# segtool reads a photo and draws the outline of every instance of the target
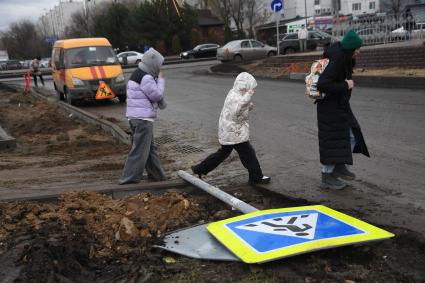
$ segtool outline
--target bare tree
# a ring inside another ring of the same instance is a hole
[[[218,15],[225,25],[225,27],[229,27],[230,26],[230,22],[231,16],[230,17],[231,12],[230,7],[230,0],[211,0],[210,2],[210,6],[213,11],[214,14]]]
[[[237,31],[238,37],[244,37],[244,35],[245,35],[243,26],[245,13],[244,8],[246,1],[240,0],[230,0],[230,14],[235,24]]]
[[[394,15],[396,19],[400,19],[399,18],[405,8],[405,6],[411,2],[413,2],[409,0],[386,0],[384,3],[384,9]]]
[[[71,16],[72,20],[70,25],[65,28],[65,34],[67,38],[75,38],[88,37],[92,28],[89,25],[88,17],[84,11],[79,11],[75,13]]]
[[[232,39],[232,33],[230,27],[231,17],[230,0],[211,0],[209,3],[213,13],[220,17],[220,18],[224,23],[224,37],[225,41],[228,41]]]
[[[253,38],[255,36],[254,31],[254,27],[258,25],[260,25],[266,23],[269,18],[270,18],[272,13],[265,7],[265,2],[256,0],[247,0],[246,3],[246,13],[245,13],[249,35],[250,38]]]
[[[27,21],[21,21],[23,22],[13,23],[10,25],[9,29],[0,35],[3,43],[8,53],[11,58],[24,59],[28,59],[33,58],[38,55],[43,55],[49,52],[46,49],[41,38],[37,32],[35,25],[31,22]]]

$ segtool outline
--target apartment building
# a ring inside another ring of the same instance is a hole
[[[84,3],[79,1],[75,1],[71,0],[67,1],[60,0],[57,5],[50,9],[45,11],[39,18],[37,24],[38,28],[45,37],[51,37],[60,38],[65,35],[65,30],[66,26],[72,22],[72,15],[75,13],[84,9]]]

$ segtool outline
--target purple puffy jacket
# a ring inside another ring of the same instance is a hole
[[[156,80],[150,75],[145,73],[139,69],[135,72],[141,71],[141,74],[136,74],[137,78],[138,77],[142,76],[140,84],[136,82],[139,80],[132,80],[133,76],[130,79],[127,84],[127,106],[126,117],[131,119],[132,118],[140,119],[141,118],[156,118],[157,116],[158,102],[163,99],[164,90],[164,86],[165,82],[163,78],[159,78]]]

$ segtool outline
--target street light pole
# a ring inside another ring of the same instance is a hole
[[[305,8],[305,26],[307,30],[307,0],[304,0]]]

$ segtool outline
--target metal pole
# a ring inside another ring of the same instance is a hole
[[[216,187],[213,186],[193,176],[185,171],[179,170],[178,175],[183,179],[197,187],[210,194],[245,214],[253,212],[258,211],[256,208],[230,195]]]
[[[279,28],[280,20],[278,16],[279,16],[278,12],[275,11],[276,21],[276,33],[277,49],[277,55],[280,55],[280,43],[279,32]]]
[[[304,0],[305,8],[305,26],[307,30],[307,26],[308,25],[307,21],[308,23],[307,18],[307,0]]]
[[[335,4],[336,10],[336,19],[335,26],[338,34],[336,35],[338,36],[340,35],[339,32],[340,34],[339,29],[339,8],[340,10],[339,4],[339,0],[336,0]]]

